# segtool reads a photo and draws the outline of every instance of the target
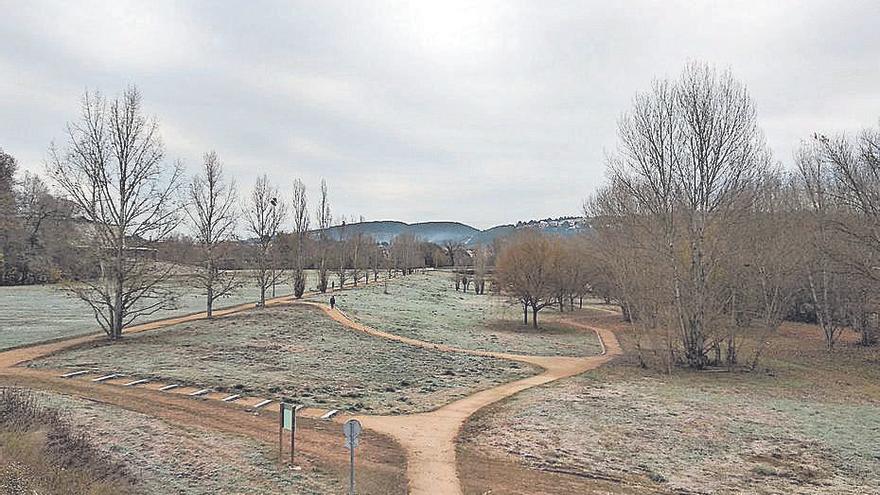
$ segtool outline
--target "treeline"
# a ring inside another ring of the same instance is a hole
[[[18,285],[54,282],[60,279],[66,266],[75,266],[75,255],[72,251],[70,241],[76,226],[72,220],[72,209],[70,204],[52,195],[46,183],[36,175],[29,173],[19,173],[16,159],[0,149],[0,285]]]
[[[596,234],[591,243],[592,262],[598,269],[592,283],[594,291],[618,302],[632,323],[642,363],[670,368],[678,364],[700,369],[712,365],[756,367],[769,338],[786,318],[815,322],[822,328],[828,348],[832,350],[847,327],[860,333],[863,345],[875,343],[878,310],[876,297],[880,273],[880,131],[869,128],[857,136],[826,137],[818,134],[805,141],[795,158],[794,170],[785,170],[773,159],[757,123],[755,106],[745,87],[729,73],[696,64],[688,66],[678,79],[657,81],[649,91],[636,96],[631,110],[619,121],[619,149],[609,158],[609,183],[587,203],[586,212],[593,217]],[[748,356],[741,355],[747,340]]]
[[[121,337],[123,329],[138,319],[175,306],[174,283],[184,277],[205,295],[207,315],[211,317],[215,301],[242,288],[246,284],[255,284],[260,290],[259,305],[265,305],[268,291],[278,284],[289,284],[298,299],[307,291],[305,269],[316,269],[319,278],[314,289],[322,292],[345,285],[377,281],[383,271],[389,277],[441,262],[442,248],[403,234],[384,246],[359,233],[347,234],[343,217],[337,223],[340,235],[332,239],[324,233],[334,222],[327,183],[322,180],[314,206],[310,205],[305,184],[297,178],[289,187],[271,182],[267,175],[259,176],[246,194],[240,196],[237,184],[225,176],[223,164],[217,152],[205,152],[199,173],[187,178],[179,161],[167,160],[157,121],[144,113],[140,94],[134,86],[113,99],[89,91],[83,96],[80,116],[67,124],[63,142],[50,144],[46,171],[58,194],[54,196],[38,177],[28,174],[17,180],[15,160],[0,153],[0,209],[2,225],[2,282],[6,284],[39,283],[60,280],[92,309],[99,324],[112,340]]]

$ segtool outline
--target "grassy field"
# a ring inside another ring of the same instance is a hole
[[[0,287],[0,350],[53,339],[97,332],[101,331],[91,310],[81,301],[57,285],[38,285],[32,286]],[[205,306],[204,296],[196,289],[192,289],[183,278],[174,280],[173,287],[178,296],[176,309],[162,311],[135,322],[141,323],[173,316],[203,311]],[[247,284],[228,297],[221,298],[215,302],[215,308],[257,301],[259,297],[259,290],[250,279],[243,277],[243,282]],[[292,290],[289,284],[283,285],[276,286],[276,295],[289,294]],[[307,287],[312,288],[316,284],[317,276],[315,272],[309,271]]]
[[[880,494],[880,369],[877,351],[849,347],[828,355],[815,328],[792,325],[777,336],[760,372],[677,372],[669,376],[640,369],[627,359],[565,381],[528,391],[479,413],[464,429],[462,449],[492,458],[510,456],[529,466],[547,471],[572,473],[583,478],[616,479],[642,493],[667,492],[738,494]]]
[[[448,274],[443,272],[429,272],[392,279],[388,285],[388,294],[384,294],[384,283],[374,284],[365,288],[335,293],[338,306],[349,315],[370,326],[398,335],[470,349],[536,355],[580,356],[598,354],[601,350],[595,334],[571,329],[555,323],[558,313],[548,309],[541,313],[544,322],[538,331],[521,324],[521,314],[518,307],[511,307],[504,298],[455,291]]]
[[[27,438],[40,438],[41,427],[29,432],[4,432],[4,442],[0,452],[15,454],[14,460],[0,456],[0,473],[6,469],[5,483],[29,483],[4,492],[4,481],[0,481],[0,493],[71,493],[116,495],[126,493],[174,494],[257,493],[286,493],[309,494],[339,493],[343,490],[337,480],[318,471],[300,472],[278,469],[273,452],[247,438],[197,429],[176,427],[156,418],[94,402],[41,392],[35,395],[40,408],[68,411],[64,417],[74,431],[87,431],[86,439],[107,458],[102,463],[116,466],[114,472],[122,471],[126,475],[111,482],[98,476],[85,476],[91,471],[107,472],[106,467],[99,471],[100,462],[92,461],[86,465],[73,464],[58,470],[59,479],[67,483],[61,487],[45,487],[45,481],[27,473],[39,473],[46,478],[46,446],[36,450],[30,461],[21,454]],[[81,461],[81,453],[77,452],[76,460]]]
[[[366,335],[346,328],[330,319],[318,309],[304,306],[286,306],[253,311],[211,321],[200,321],[129,336],[114,345],[102,342],[44,358],[30,366],[91,368],[215,388],[238,393],[286,397],[306,405],[372,413],[403,413],[428,410],[481,389],[531,374],[536,371],[523,364],[460,354],[432,351]]]

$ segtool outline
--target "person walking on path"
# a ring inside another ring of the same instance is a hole
[[[336,301],[335,296],[331,295],[329,302],[330,302],[331,309],[335,309]]]

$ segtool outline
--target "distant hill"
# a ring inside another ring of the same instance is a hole
[[[342,235],[349,236],[360,233],[372,237],[381,243],[388,243],[396,236],[405,233],[411,233],[423,240],[439,244],[450,241],[462,243],[466,245],[489,244],[496,238],[512,234],[518,229],[535,228],[550,233],[565,235],[572,235],[582,232],[591,232],[592,228],[587,219],[578,217],[563,217],[555,219],[533,220],[516,224],[500,225],[484,230],[480,230],[460,222],[426,222],[410,224],[397,221],[373,221],[348,224],[344,227],[335,225],[327,230],[328,237],[338,240]]]

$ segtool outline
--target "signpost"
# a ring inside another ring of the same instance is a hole
[[[296,426],[296,413],[301,407],[289,403],[281,402],[279,408],[279,463],[283,455],[283,431],[286,430],[290,431],[290,461],[292,466],[294,462]]]
[[[349,491],[350,495],[355,495],[355,470],[354,457],[355,449],[358,445],[358,438],[362,430],[362,427],[359,421],[355,419],[349,419],[344,425],[343,429],[346,440],[344,446],[350,450],[350,487]]]

